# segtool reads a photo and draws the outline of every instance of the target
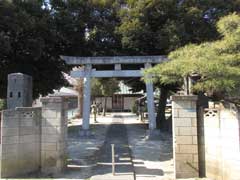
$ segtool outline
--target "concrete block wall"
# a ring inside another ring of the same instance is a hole
[[[206,176],[214,180],[239,180],[240,178],[240,133],[239,129],[240,125],[239,124],[240,120],[239,111],[233,112],[227,109],[221,108],[223,109],[205,109],[204,118],[204,132],[205,152],[205,156]]]
[[[197,115],[196,108],[197,96],[184,96],[172,96],[172,106],[173,128],[173,152],[174,156],[175,178],[191,178],[199,176],[198,157],[198,151],[197,128]]]
[[[2,111],[2,119],[1,124],[2,130],[0,152],[0,178],[13,177],[19,177],[19,176],[34,172],[39,171],[40,167],[40,161],[41,155],[40,157],[41,125],[41,108],[18,108],[15,110],[6,110]]]
[[[60,174],[64,170],[66,166],[66,149],[67,127],[67,112],[66,114],[67,104],[63,97],[47,97],[41,99],[42,105],[42,141],[41,145],[42,149],[41,155],[42,161],[42,173],[48,175],[50,174],[56,176]]]

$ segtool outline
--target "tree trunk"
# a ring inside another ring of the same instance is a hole
[[[103,116],[106,116],[106,112],[107,104],[107,97],[104,97],[104,105],[103,112]]]
[[[159,104],[158,108],[157,113],[156,121],[157,127],[158,128],[162,130],[167,130],[167,121],[165,115],[165,111],[167,100],[169,90],[165,88],[162,87],[160,91]]]

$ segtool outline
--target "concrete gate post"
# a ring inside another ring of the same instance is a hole
[[[41,99],[42,105],[42,131],[41,142],[42,140],[41,147],[41,167],[42,173],[48,175],[50,174],[56,176],[64,170],[66,166],[66,149],[67,127],[67,120],[66,115],[67,103],[65,102],[63,97],[46,97]]]
[[[173,129],[173,154],[174,158],[175,178],[190,178],[199,177],[198,156],[197,128],[197,113],[196,108],[197,96],[191,95],[187,96],[172,96],[172,107]]]

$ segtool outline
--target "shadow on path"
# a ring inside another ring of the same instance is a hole
[[[111,144],[115,144],[115,159],[116,167],[115,169],[116,175],[124,174],[126,175],[128,174],[133,176],[133,167],[131,159],[131,155],[128,143],[128,138],[126,126],[123,123],[123,121],[122,116],[115,116],[117,115],[113,116],[113,121],[109,128],[107,132],[105,141],[99,152],[98,151],[97,165],[93,170],[94,174],[99,175],[107,174],[112,173],[112,163]]]

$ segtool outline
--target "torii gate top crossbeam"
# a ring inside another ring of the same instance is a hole
[[[94,64],[102,64],[100,65],[109,64],[146,64],[144,63],[158,64],[162,62],[167,60],[167,57],[165,56],[120,56],[102,57],[81,57],[65,56],[61,56],[61,60],[62,58],[67,64],[71,65],[75,65]]]

